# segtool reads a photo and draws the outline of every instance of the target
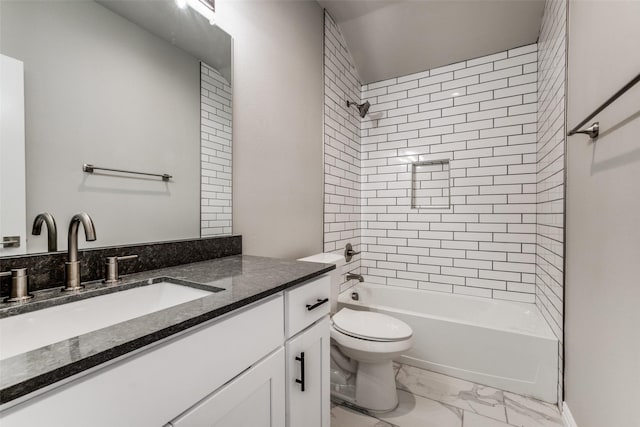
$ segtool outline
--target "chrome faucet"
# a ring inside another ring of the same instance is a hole
[[[364,279],[362,275],[352,273],[348,273],[346,276],[346,280],[348,281],[353,279],[357,279],[360,282],[364,282]]]
[[[48,242],[48,252],[57,252],[57,228],[56,223],[54,218],[49,212],[44,212],[37,215],[34,220],[32,230],[32,235],[40,235],[43,222],[47,224]]]
[[[70,222],[68,236],[68,260],[65,264],[65,286],[64,291],[73,291],[82,288],[80,277],[80,263],[78,260],[78,228],[81,222],[85,232],[86,241],[96,241],[96,235],[94,225],[90,216],[86,213],[82,212],[74,215]]]

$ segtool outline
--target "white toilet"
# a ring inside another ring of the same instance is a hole
[[[374,412],[386,412],[397,408],[398,401],[392,360],[412,347],[413,340],[411,327],[400,320],[384,314],[367,311],[358,311],[345,308],[337,310],[337,300],[343,273],[342,268],[345,262],[344,257],[338,254],[324,253],[301,259],[301,261],[328,263],[336,264],[336,270],[331,272],[331,320],[330,335],[332,340],[331,351],[331,381],[332,397]]]

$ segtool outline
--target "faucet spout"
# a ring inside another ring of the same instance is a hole
[[[68,238],[68,260],[65,264],[65,269],[66,277],[64,291],[71,291],[81,289],[80,264],[78,260],[78,229],[80,224],[82,224],[85,232],[85,237],[87,241],[96,241],[96,235],[95,228],[91,217],[86,213],[82,212],[77,214],[72,217],[69,227]]]
[[[57,226],[54,218],[49,212],[44,212],[39,214],[35,217],[32,229],[32,235],[41,235],[42,224],[46,223],[47,227],[48,243],[48,252],[57,252]]]
[[[364,282],[364,280],[363,276],[359,274],[349,273],[346,276],[346,280],[348,281],[353,279],[357,279],[360,282]]]
[[[68,238],[68,262],[76,262],[78,257],[78,229],[81,222],[85,232],[85,237],[87,241],[96,241],[96,235],[95,228],[91,218],[87,213],[83,212],[77,214],[72,217],[69,227]]]

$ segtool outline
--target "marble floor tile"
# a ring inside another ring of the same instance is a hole
[[[512,427],[507,424],[497,420],[479,415],[473,412],[464,411],[463,420],[463,427]]]
[[[509,424],[517,427],[562,427],[563,423],[561,415],[558,409],[555,405],[543,402],[508,392],[504,392],[504,398],[507,415],[507,420]]]
[[[342,406],[334,406],[331,410],[331,427],[396,427],[391,424],[363,414]]]
[[[458,408],[415,395],[403,390],[398,390],[399,404],[397,409],[389,413],[376,416],[380,419],[401,427],[462,427],[462,410]]]
[[[396,377],[397,385],[399,389],[405,390],[417,395],[424,397],[504,422],[507,420],[504,404],[503,392],[500,390],[425,370],[406,365],[402,365]]]
[[[433,372],[394,363],[398,388],[399,404],[397,409],[387,414],[367,414],[365,410],[361,412],[340,405],[332,406],[332,418],[331,427],[563,427],[563,422],[556,406],[530,398],[469,382]]]

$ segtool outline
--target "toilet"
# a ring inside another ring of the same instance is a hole
[[[330,335],[331,339],[331,387],[333,399],[343,401],[374,412],[386,412],[394,410],[398,404],[398,398],[393,367],[393,359],[410,349],[413,342],[412,330],[409,325],[396,318],[380,313],[342,308],[338,310],[337,301],[343,274],[342,268],[345,263],[344,257],[338,254],[324,253],[300,259],[300,261],[316,262],[336,264],[336,269],[331,272],[331,291],[330,295],[331,315]]]

